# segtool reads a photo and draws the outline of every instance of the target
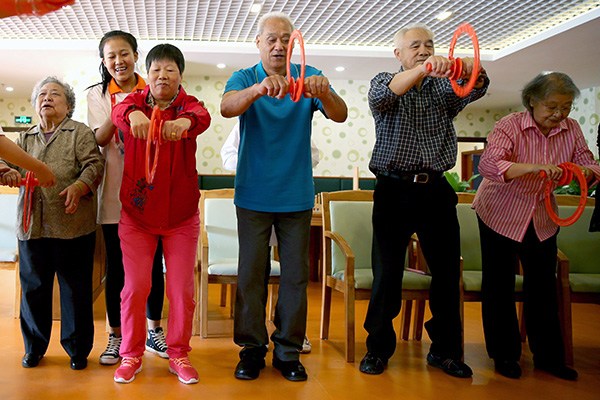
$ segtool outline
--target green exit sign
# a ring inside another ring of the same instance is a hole
[[[31,124],[32,120],[32,117],[30,116],[15,116],[15,123],[18,124]]]

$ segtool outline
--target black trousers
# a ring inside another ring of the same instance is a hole
[[[121,326],[121,300],[120,295],[124,285],[124,274],[123,259],[118,232],[118,224],[103,224],[102,227],[104,237],[106,252],[106,266],[105,297],[108,320],[111,327],[116,328]],[[162,245],[162,241],[159,240],[153,263],[152,272],[152,285],[150,293],[148,297],[146,308],[146,315],[149,320],[159,321],[162,317],[162,311],[164,300],[164,288],[165,288],[162,257],[163,256]]]
[[[21,327],[26,353],[45,354],[49,343],[52,325],[52,306],[54,277],[57,276],[60,290],[61,314],[61,344],[70,357],[87,357],[92,349],[94,332],[93,317],[93,291],[92,284],[93,260],[96,234],[94,233],[71,239],[62,239],[44,238],[19,241],[20,265],[20,277],[22,292],[20,317]]]
[[[558,312],[556,284],[556,274],[557,234],[543,241],[538,240],[532,221],[529,226],[522,242],[517,242],[499,234],[486,225],[478,218],[479,222],[482,256],[482,317],[487,351],[490,358],[514,361],[519,361],[521,354],[521,343],[514,296],[515,274],[520,259],[523,269],[524,278],[523,286],[525,322],[530,346],[535,363],[558,365],[564,365],[564,346],[561,334]]]
[[[238,281],[234,318],[234,342],[246,350],[253,349],[264,355],[269,339],[265,323],[266,319],[266,305],[270,264],[269,259],[270,254],[269,241],[273,226],[278,242],[278,247],[281,269],[280,283],[274,321],[275,329],[271,336],[274,346],[274,355],[281,360],[286,361],[298,360],[306,329],[307,305],[307,289],[309,270],[309,238],[312,210],[284,213],[259,212],[236,207],[238,222],[239,250]]]
[[[368,333],[367,350],[387,360],[393,355],[396,345],[396,337],[392,321],[400,312],[402,297],[401,289],[407,245],[412,234],[417,233],[432,276],[429,300],[432,318],[424,324],[432,342],[431,351],[441,356],[459,360],[462,356],[462,332],[460,316],[460,249],[459,226],[456,212],[457,196],[444,177],[425,184],[407,182],[389,177],[378,176],[374,193],[373,222],[372,265],[374,278],[371,297],[364,326]]]

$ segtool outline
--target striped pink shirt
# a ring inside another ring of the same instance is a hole
[[[574,119],[566,118],[546,136],[541,133],[530,112],[526,111],[511,114],[501,119],[487,138],[487,144],[479,164],[479,172],[484,178],[478,189],[473,205],[478,215],[486,225],[498,233],[521,243],[532,218],[537,236],[541,241],[551,237],[559,228],[549,217],[544,206],[544,181],[538,174],[527,174],[506,182],[503,174],[515,163],[549,164],[556,165],[568,161],[592,169],[597,178],[600,178],[600,168],[587,145],[579,124]]]

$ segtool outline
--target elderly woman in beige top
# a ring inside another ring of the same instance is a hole
[[[104,167],[103,159],[97,147],[93,132],[84,124],[71,120],[75,104],[75,94],[70,86],[53,77],[48,77],[35,86],[32,95],[32,103],[40,120],[39,124],[20,134],[16,142],[26,152],[44,162],[52,169],[56,177],[57,184],[49,188],[35,188],[32,201],[31,218],[27,232],[23,228],[24,189],[20,192],[18,208],[17,236],[19,240],[20,265],[20,279],[22,288],[21,311],[21,325],[25,348],[22,366],[26,368],[36,367],[45,353],[49,343],[52,324],[52,295],[54,276],[58,277],[61,301],[61,344],[70,357],[70,368],[83,370],[87,365],[87,357],[92,349],[93,337],[92,280],[96,209],[95,192]],[[9,164],[12,168],[0,175],[0,183],[12,186],[18,185],[25,171]]]

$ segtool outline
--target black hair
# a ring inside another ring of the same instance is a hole
[[[102,38],[99,44],[99,54],[100,58],[104,59],[104,49],[106,42],[112,39],[117,38],[121,38],[127,42],[131,47],[134,53],[138,53],[138,46],[136,38],[130,33],[119,30],[112,30],[114,31],[107,32]],[[101,83],[102,85],[102,94],[105,95],[109,84],[112,79],[112,76],[102,61],[101,61],[99,69],[102,79]],[[92,85],[91,87],[96,85]]]
[[[185,62],[184,57],[182,53],[176,46],[169,44],[160,44],[152,48],[147,55],[145,62],[146,65],[146,69],[149,73],[152,62],[159,60],[166,60],[173,61],[178,67],[180,74],[183,74],[185,67]]]
[[[572,96],[574,99],[580,95],[580,91],[569,76],[560,72],[543,72],[526,84],[522,91],[522,103],[527,110],[532,111],[531,101],[539,102],[545,99],[552,94],[559,94]]]

